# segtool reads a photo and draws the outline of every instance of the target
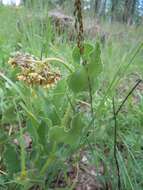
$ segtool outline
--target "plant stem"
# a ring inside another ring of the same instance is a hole
[[[66,67],[65,68],[71,72],[72,74],[73,70],[68,66],[69,65],[65,63],[65,61],[59,58],[47,58],[45,59],[41,62],[46,63],[54,61],[64,64],[62,65]]]
[[[118,115],[118,114],[122,108],[129,97],[133,92],[136,88],[142,81],[140,78],[137,82],[129,92],[120,105],[115,114]]]
[[[118,190],[121,190],[121,184],[120,173],[120,169],[117,157],[117,117],[115,109],[115,102],[113,97],[113,108],[114,122],[114,157],[116,165],[117,170],[118,182]]]
[[[90,101],[91,113],[92,118],[94,118],[94,113],[93,106],[93,102],[92,91],[92,87],[89,75],[88,68],[87,71],[87,78],[88,82],[89,94]]]

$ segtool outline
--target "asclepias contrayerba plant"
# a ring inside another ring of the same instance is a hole
[[[98,88],[98,78],[102,70],[100,44],[96,43],[95,47],[90,44],[84,44],[84,53],[82,59],[79,50],[76,46],[73,51],[73,56],[74,68],[72,68],[61,59],[57,58],[47,58],[40,60],[28,54],[16,53],[13,57],[9,59],[9,64],[11,64],[14,70],[18,68],[16,76],[19,81],[15,83],[3,74],[0,76],[12,86],[11,90],[15,91],[20,98],[17,102],[14,102],[14,108],[17,114],[17,127],[8,139],[4,145],[3,163],[6,174],[5,183],[7,179],[12,180],[11,189],[17,184],[19,189],[29,189],[36,185],[44,189],[49,188],[54,179],[63,166],[65,169],[64,174],[68,170],[67,161],[73,154],[83,146],[84,140],[83,140],[86,136],[89,129],[91,120],[93,119],[88,110],[82,110],[80,107],[80,102],[85,100],[86,94],[88,94],[89,88],[89,80],[92,90],[92,96]],[[30,148],[27,148],[24,136],[27,134],[31,140]],[[61,64],[65,67],[69,73],[67,76],[62,75],[62,71]],[[86,61],[86,65],[81,64],[81,59],[87,60]],[[53,66],[54,61],[59,64],[58,68]],[[14,143],[16,139],[19,143]]]

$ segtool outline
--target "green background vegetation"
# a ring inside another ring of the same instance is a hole
[[[24,6],[16,7],[10,7],[0,6],[0,118],[0,189],[16,190],[26,190],[38,187],[43,190],[50,189],[57,189],[52,186],[62,167],[64,179],[66,186],[64,189],[74,189],[77,184],[73,181],[68,179],[67,173],[70,165],[75,165],[81,163],[80,152],[86,150],[88,162],[97,169],[97,181],[103,185],[103,189],[110,183],[113,189],[117,189],[117,184],[118,180],[114,155],[114,124],[112,102],[113,96],[115,100],[115,107],[117,109],[130,90],[135,85],[137,80],[143,78],[143,36],[142,17],[140,14],[139,2],[135,1],[131,8],[126,7],[123,0],[114,7],[114,1],[107,1],[107,7],[99,13],[99,6],[96,11],[95,5],[84,11],[84,23],[85,29],[94,24],[101,28],[98,34],[94,31],[92,36],[85,35],[85,58],[88,62],[90,80],[92,81],[92,100],[94,115],[94,122],[91,123],[93,116],[90,112],[90,98],[89,96],[86,72],[80,64],[80,55],[76,47],[76,40],[70,41],[66,33],[59,36],[55,31],[47,15],[49,10],[55,6],[54,1],[45,2],[27,1]],[[117,117],[117,156],[120,169],[121,184],[122,189],[131,190],[143,190],[143,184],[143,94],[143,84],[140,84],[128,99]],[[8,60],[12,53],[17,51],[27,52],[40,58],[51,57],[55,57],[63,59],[68,66],[72,69],[72,74],[63,66],[58,63],[53,64],[60,68],[62,79],[54,88],[48,89],[44,89],[36,86],[30,87],[23,82],[17,80],[16,76],[19,71],[13,68],[8,64]],[[74,8],[74,3],[71,1],[59,1],[59,5],[63,6],[65,12],[68,12],[70,6]],[[32,141],[32,150],[27,150],[24,138],[25,133],[29,134]],[[80,104],[84,100],[88,105],[83,112]],[[98,176],[101,164],[104,166],[104,173]],[[134,8],[133,12],[126,13],[126,10],[131,10]],[[19,141],[18,145],[14,143],[15,138]],[[85,2],[86,5],[92,3],[93,1]],[[72,8],[70,10],[72,15]]]

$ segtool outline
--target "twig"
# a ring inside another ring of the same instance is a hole
[[[140,78],[137,82],[129,92],[122,102],[119,107],[115,113],[116,117],[120,111],[129,97],[140,83],[143,82]]]
[[[115,109],[115,106],[114,97],[112,103],[113,101],[113,108],[114,122],[114,157],[116,165],[117,170],[118,182],[118,190],[121,190],[121,182],[120,173],[120,169],[117,157],[117,117]]]

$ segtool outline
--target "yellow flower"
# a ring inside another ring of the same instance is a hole
[[[44,87],[48,88],[56,84],[59,79],[60,81],[61,76],[59,70],[55,72],[55,68],[51,68],[49,64],[47,64],[47,62],[39,60],[33,56],[28,54],[24,54],[17,52],[14,57],[9,59],[8,63],[15,67],[17,66],[20,67],[21,71],[18,75],[16,79],[21,80],[31,85],[40,85]]]

